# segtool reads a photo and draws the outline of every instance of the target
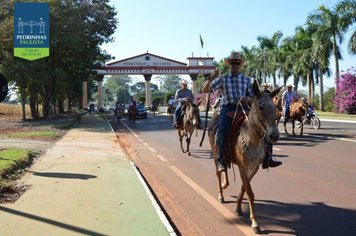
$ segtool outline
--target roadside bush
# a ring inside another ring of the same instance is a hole
[[[337,82],[338,84],[337,89],[334,100],[336,112],[341,113],[356,114],[356,70],[352,67],[352,68],[347,70],[346,72],[342,74]]]

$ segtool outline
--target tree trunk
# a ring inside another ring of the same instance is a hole
[[[310,73],[311,72],[307,73],[307,79],[308,93],[308,98],[311,99],[311,84]]]
[[[57,102],[58,106],[58,112],[59,114],[64,113],[64,104],[63,106],[64,102],[62,98],[61,98],[57,100],[59,101]]]
[[[26,97],[24,84],[23,83],[20,89],[21,91],[21,99],[22,115],[22,120],[26,120],[26,111],[25,107],[26,101]]]
[[[39,118],[39,114],[37,108],[37,92],[36,88],[32,85],[30,85],[29,92],[29,103],[31,112],[31,116],[33,119],[37,119]]]
[[[336,91],[338,91],[339,72],[339,57],[337,51],[337,47],[336,36],[334,33],[333,38],[333,50],[335,62],[335,81]]]
[[[324,107],[323,98],[323,74],[322,69],[319,68],[319,88],[320,86],[319,91],[320,95],[319,100],[319,108],[321,111],[325,111]]]

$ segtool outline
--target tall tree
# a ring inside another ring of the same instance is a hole
[[[346,0],[337,4],[337,5],[334,9],[330,9],[323,5],[319,6],[319,8],[310,15],[308,16],[307,21],[309,25],[315,24],[318,28],[320,32],[332,40],[334,60],[335,60],[335,83],[338,87],[339,71],[339,61],[342,57],[339,49],[339,45],[343,42],[344,36],[350,26],[356,21],[355,12],[355,4],[356,4],[354,0]]]
[[[267,82],[266,79],[269,75],[272,75],[273,81],[273,89],[276,85],[276,72],[278,68],[278,59],[280,43],[283,36],[282,31],[278,31],[273,34],[271,38],[265,37],[267,36],[258,36],[257,40],[259,41],[261,50],[261,55],[263,63],[265,80],[264,82]]]

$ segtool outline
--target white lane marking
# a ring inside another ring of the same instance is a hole
[[[183,173],[177,168],[174,166],[169,166],[172,171],[185,182],[203,198],[210,204],[227,219],[231,222],[231,224],[235,226],[238,230],[242,231],[245,235],[247,235],[251,234],[251,227],[242,222],[241,223],[240,225],[239,225],[235,223],[236,219],[236,217],[234,213],[233,213],[228,209],[220,203],[207,192],[192,180]]]
[[[159,154],[156,155],[162,162],[167,163],[168,163],[168,160],[161,155]]]
[[[273,150],[280,151],[281,151],[281,149],[273,147]]]
[[[320,139],[325,138],[332,140],[337,140],[351,142],[356,142],[356,140],[344,138],[340,138],[329,136],[328,137],[322,136],[311,134],[306,134],[304,135],[314,137],[318,138],[322,138]]]
[[[144,142],[143,145],[147,146],[148,147],[150,145]]]
[[[337,139],[338,140],[352,142],[356,142],[356,140],[354,140],[343,138],[337,138],[329,137],[327,138],[333,139]]]
[[[157,153],[157,151],[153,148],[149,146],[148,145],[149,150],[154,153]]]

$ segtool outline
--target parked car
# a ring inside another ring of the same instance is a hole
[[[143,103],[141,103],[137,105],[138,112],[136,117],[138,118],[138,117],[147,119],[147,109],[145,108]]]

